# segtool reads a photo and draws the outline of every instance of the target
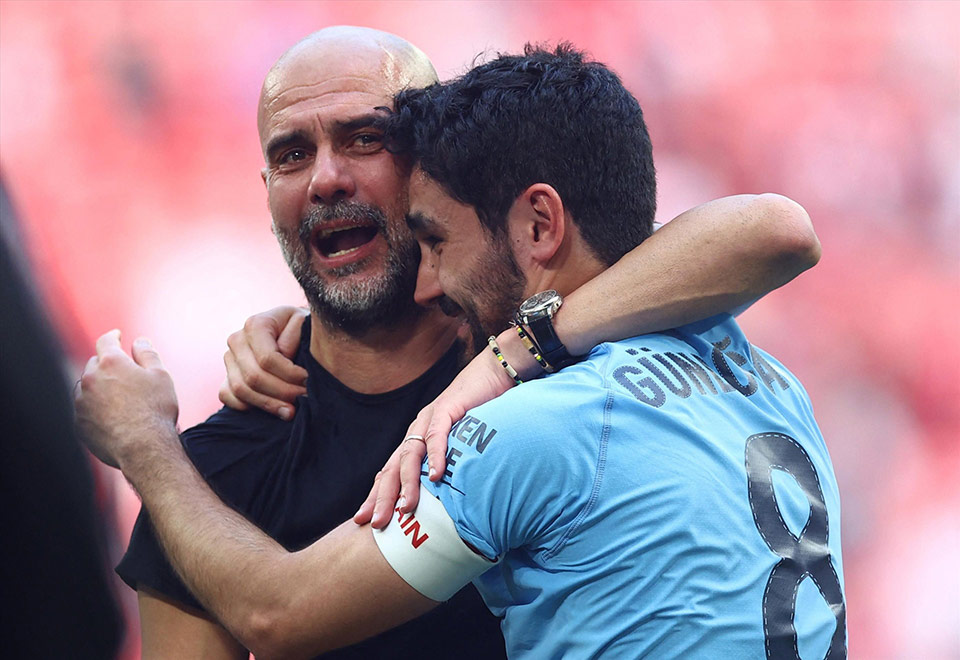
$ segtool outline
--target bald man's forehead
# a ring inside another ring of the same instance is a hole
[[[313,94],[318,95],[345,90],[357,90],[372,98],[377,105],[391,106],[393,96],[403,88],[424,86],[436,80],[432,66],[421,52],[388,47],[379,40],[364,32],[358,37],[350,32],[323,37],[311,36],[287,52],[268,73],[263,85],[258,113],[258,126],[262,137],[266,120],[278,105],[288,105],[292,98]]]

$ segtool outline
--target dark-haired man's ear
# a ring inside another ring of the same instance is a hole
[[[528,259],[536,265],[543,266],[550,262],[562,246],[566,228],[564,207],[560,196],[551,185],[543,183],[536,183],[525,189],[515,201],[510,212],[511,236],[515,242],[514,250],[518,260]]]

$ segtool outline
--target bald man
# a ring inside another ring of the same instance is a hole
[[[310,305],[310,322],[304,325],[293,361],[309,376],[294,414],[271,408],[289,421],[261,411],[224,409],[180,437],[188,456],[217,495],[291,551],[306,547],[351,516],[418,411],[438,395],[461,367],[465,344],[458,340],[461,322],[413,302],[420,253],[406,225],[408,166],[385,150],[374,121],[401,88],[427,86],[437,77],[425,54],[394,35],[363,28],[334,27],[312,34],[286,52],[268,73],[262,89],[257,122],[265,161],[263,172],[275,236]],[[674,326],[740,305],[789,280],[810,264],[795,237],[810,229],[805,215],[784,219],[768,198],[743,201],[720,200],[683,215],[604,274],[605,282],[593,299],[618,299],[618,309],[598,311],[572,295],[556,319],[556,331],[573,353],[584,353],[598,341]],[[248,651],[211,617],[184,586],[166,560],[144,509],[118,572],[139,593],[144,657],[244,658]],[[345,647],[324,657],[405,658],[422,648],[443,649],[444,657],[493,658],[505,655],[497,623],[470,586],[427,616],[358,645]],[[516,337],[503,337],[504,352],[520,366],[536,367]],[[692,255],[702,256],[687,272],[677,274],[675,264]],[[668,262],[674,274],[668,281],[656,277]],[[778,238],[790,239],[789,258]]]
[[[259,411],[239,412],[225,409],[181,436],[197,468],[221,497],[292,551],[309,544],[355,513],[380,467],[384,464],[416,413],[442,390],[458,370],[462,348],[455,346],[456,322],[435,309],[426,311],[412,302],[419,252],[404,224],[406,173],[381,146],[370,124],[397,91],[408,86],[422,86],[437,80],[433,67],[421,51],[393,35],[354,28],[331,28],[310,36],[284,54],[265,78],[259,107],[258,126],[266,164],[262,172],[277,240],[312,309],[311,322],[304,327],[296,361],[310,373],[305,396],[290,424]],[[246,657],[247,651],[205,612],[177,578],[158,549],[146,512],[142,512],[118,573],[139,593],[144,657]],[[462,658],[504,657],[499,625],[472,588],[462,592],[437,613],[361,644],[329,654],[337,658],[404,657],[429,634]]]

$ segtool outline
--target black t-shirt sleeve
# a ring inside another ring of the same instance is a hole
[[[204,422],[182,433],[181,439],[187,454],[203,477],[226,503],[242,513],[250,506],[250,499],[257,490],[257,485],[264,477],[264,468],[277,440],[276,426],[283,423],[265,413],[254,411],[238,412],[224,408]],[[125,583],[133,589],[147,587],[191,608],[203,609],[178,576],[162,550],[146,508],[142,507],[134,527],[128,548],[116,570]]]
[[[142,507],[135,524],[128,549],[117,567],[116,571],[126,584],[135,590],[146,587],[186,606],[197,609],[203,609],[180,579],[166,557],[155,534],[148,512]]]

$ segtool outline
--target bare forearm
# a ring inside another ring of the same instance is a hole
[[[180,446],[175,430],[171,427],[157,433],[163,435],[135,456],[120,460],[120,466],[138,491],[149,511],[158,535],[169,559],[186,584],[209,611],[246,645],[257,643],[251,637],[259,613],[278,607],[282,591],[277,588],[285,582],[280,574],[289,555],[286,550],[218,499],[194,468]]]
[[[818,262],[821,249],[806,212],[797,203],[776,194],[733,196],[713,201],[683,213],[596,278],[567,296],[555,319],[556,331],[572,354],[583,354],[601,342],[674,327],[743,306],[784,284]]]
[[[167,556],[188,587],[215,617],[257,657],[309,657],[361,640],[415,617],[437,605],[405,583],[382,557],[368,529],[346,522],[300,552],[289,552],[219,500],[188,461],[172,427],[142,450],[150,454],[119,461],[121,468],[142,495]]]
[[[227,629],[258,657],[310,657],[339,646],[356,642],[416,616],[437,605],[405,582],[385,560],[369,530],[347,522],[303,550],[291,554],[219,500],[201,478],[183,451],[175,426],[178,410],[172,380],[149,341],[140,338],[134,342],[131,359],[121,348],[119,331],[113,330],[97,339],[97,355],[89,360],[75,394],[77,422],[88,448],[105,462],[120,467],[142,497],[169,559],[190,589]]]

